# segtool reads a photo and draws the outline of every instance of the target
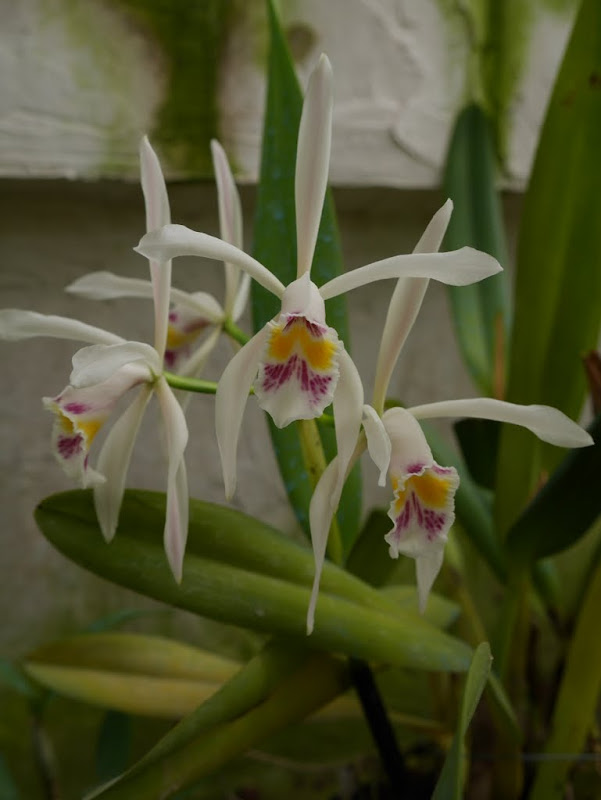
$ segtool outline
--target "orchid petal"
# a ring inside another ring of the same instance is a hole
[[[269,331],[265,326],[245,345],[235,354],[226,367],[217,386],[215,406],[217,440],[221,457],[226,497],[231,500],[236,488],[236,456],[238,439],[243,415],[251,385],[257,373],[260,358],[265,346]]]
[[[168,225],[157,231],[147,233],[141,240],[135,251],[146,257],[165,260],[181,256],[198,256],[231,263],[248,273],[258,283],[280,299],[285,288],[278,278],[256,260],[236,247],[210,235],[194,231],[181,225]]]
[[[333,401],[338,462],[339,466],[337,484],[331,498],[331,503],[334,508],[338,506],[347,473],[348,465],[356,446],[358,437],[360,431],[364,397],[363,386],[356,367],[346,350],[342,349],[339,353],[339,365],[340,375]]]
[[[107,345],[93,345],[81,349],[72,357],[73,368],[70,378],[70,383],[77,388],[92,386],[106,380],[114,373],[127,367],[131,367],[131,374],[139,376],[139,380],[150,381],[154,375],[161,375],[161,365],[156,350],[149,345],[138,342],[125,342],[121,344]]]
[[[295,182],[296,230],[297,236],[297,278],[310,271],[319,228],[327,185],[330,154],[332,122],[333,94],[331,65],[326,55],[322,54],[311,76],[304,101],[298,136]]]
[[[282,428],[298,419],[313,419],[320,416],[336,395],[336,389],[339,379],[339,355],[343,347],[335,330],[303,313],[284,313],[266,326],[269,336],[260,359],[258,374],[254,384],[255,393],[260,406],[269,413],[277,427]]]
[[[211,140],[211,151],[217,187],[220,228],[221,239],[237,247],[242,249],[242,214],[240,200],[236,185],[231,172],[227,157],[220,143],[216,140]],[[239,276],[238,268],[229,263],[225,263],[225,296],[224,307],[226,314],[230,315],[235,299]]]
[[[320,580],[326,553],[329,531],[336,509],[332,506],[331,499],[339,480],[339,460],[336,456],[327,466],[314,490],[310,505],[310,524],[312,544],[315,563],[315,572],[310,601],[307,614],[307,636],[312,633],[314,626],[314,617],[319,591]]]
[[[519,425],[528,429],[543,441],[562,447],[570,448],[587,446],[593,443],[592,437],[582,428],[559,410],[548,406],[540,405],[520,405],[490,398],[473,398],[438,402],[414,407],[407,410],[417,419],[423,419],[443,417],[469,417],[487,419]]]
[[[86,275],[66,287],[67,292],[90,299],[101,300],[129,298],[153,299],[153,288],[151,283],[147,280],[127,278],[105,271],[98,271]],[[223,319],[224,313],[220,305],[212,295],[203,292],[189,293],[170,287],[170,299],[172,303],[179,305],[206,317],[210,322],[215,323],[219,322]]]
[[[115,334],[73,319],[52,315],[46,315],[31,311],[12,309],[0,309],[0,338],[10,341],[16,341],[41,336],[107,345],[123,343],[125,340]]]
[[[314,625],[314,615],[318,597],[320,580],[326,553],[328,536],[336,508],[331,501],[332,496],[340,479],[340,465],[338,455],[328,465],[322,474],[315,488],[311,499],[309,513],[311,535],[315,566],[314,581],[307,616],[307,636],[312,633]],[[364,436],[360,435],[347,465],[343,479],[343,483],[366,447],[366,441]]]
[[[239,279],[238,287],[231,312],[231,317],[234,322],[237,322],[243,313],[247,305],[249,296],[250,286],[250,275],[244,272]]]
[[[388,513],[395,527],[384,537],[389,546],[390,556],[397,559],[400,553],[416,560],[417,580],[420,610],[424,611],[429,591],[442,563],[444,547],[451,527],[454,521],[454,497],[459,484],[458,474],[453,467],[440,467],[434,460],[429,446],[417,420],[406,409],[394,408],[384,413],[383,422],[390,439],[392,447],[391,460],[389,469],[394,495]]]
[[[221,333],[221,328],[214,328],[206,339],[198,348],[182,365],[179,369],[178,374],[185,377],[194,378],[198,377],[202,372],[210,355],[213,351],[219,340]],[[188,391],[176,393],[183,411],[185,412],[192,398],[193,393]]]
[[[351,271],[332,279],[320,288],[321,295],[326,300],[372,282],[380,280],[405,277],[434,279],[449,285],[465,285],[479,281],[499,272],[502,268],[492,256],[469,247],[464,247],[458,250],[442,253],[420,253],[394,256]]]
[[[170,566],[177,583],[181,582],[184,552],[188,529],[188,502],[186,473],[183,464],[183,457],[188,438],[187,424],[181,407],[165,379],[161,378],[156,385],[156,391],[165,427],[167,442],[168,472],[167,507],[164,534],[164,544]]]
[[[386,485],[386,478],[390,463],[391,453],[391,442],[382,420],[375,410],[375,409],[368,405],[363,405],[363,427],[366,435],[368,451],[372,460],[380,471],[378,485],[382,487]]]
[[[429,282],[429,278],[399,278],[390,301],[380,345],[374,383],[373,404],[376,410],[382,414],[391,376],[402,348],[419,312]],[[438,252],[450,220],[453,204],[450,199],[439,209],[431,220],[415,248],[413,253]]]
[[[140,149],[141,182],[145,202],[146,214],[146,231],[153,231],[170,223],[170,210],[166,187],[159,161],[146,136],[141,140]],[[153,287],[155,312],[155,346],[162,360],[166,343],[169,301],[169,291],[171,283],[171,264],[169,260],[158,259],[160,263],[150,260],[150,269]]]
[[[133,401],[112,427],[100,451],[97,463],[98,471],[106,478],[105,482],[94,488],[94,500],[98,521],[103,535],[107,541],[111,541],[116,531],[125,485],[126,476],[131,459],[133,448],[146,407],[152,394],[152,388],[146,385],[142,387]]]
[[[444,541],[439,547],[432,549],[429,553],[421,555],[416,558],[416,576],[418,595],[418,604],[420,613],[424,613],[426,609],[428,597],[435,580],[442,566],[444,558]]]

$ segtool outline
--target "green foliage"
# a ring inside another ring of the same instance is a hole
[[[460,113],[453,132],[447,158],[443,186],[445,193],[453,200],[454,210],[444,242],[445,249],[455,249],[467,245],[480,249],[494,256],[503,266],[507,266],[507,254],[501,206],[495,183],[496,170],[491,125],[483,111],[477,105],[470,105]],[[486,395],[498,394],[503,382],[503,365],[499,358],[506,344],[510,315],[510,305],[507,274],[503,272],[467,287],[448,287],[457,338],[466,364],[475,382]]]
[[[35,513],[38,524],[49,541],[70,559],[104,577],[166,603],[210,618],[270,633],[299,637],[313,646],[366,659],[425,669],[461,671],[467,668],[470,650],[462,642],[436,629],[414,613],[404,610],[364,583],[330,564],[324,569],[321,593],[317,608],[315,629],[309,641],[305,636],[305,622],[313,573],[311,555],[258,521],[227,508],[192,500],[186,559],[181,587],[174,581],[164,555],[162,538],[165,513],[165,496],[154,492],[128,491],[123,499],[119,529],[109,547],[99,531],[90,491],[72,491],[44,499]]]
[[[296,239],[294,189],[297,138],[302,108],[302,96],[287,43],[272,4],[268,2],[270,45],[268,64],[268,91],[264,126],[260,177],[255,224],[253,255],[273,272],[286,285],[296,278]],[[269,418],[271,437],[286,490],[299,521],[308,535],[308,511],[312,490],[310,478],[303,466],[303,456],[296,426],[278,429]],[[318,286],[342,272],[342,258],[333,201],[329,189],[325,201],[312,269],[312,278]],[[361,510],[361,486],[359,469],[354,469],[347,481],[338,513],[343,545],[348,549],[358,533]],[[259,329],[280,312],[280,301],[260,286],[252,284],[252,308],[255,331]],[[334,327],[349,350],[349,341],[345,299],[336,297],[325,304],[329,324]],[[334,432],[323,427],[320,431],[328,460],[336,454]]]
[[[601,473],[601,414],[589,429],[595,441],[593,446],[574,450],[568,453],[558,468],[512,526],[507,536],[507,547],[512,559],[517,562],[527,563],[559,553],[575,544],[590,528],[601,513],[601,494],[599,490],[599,477]]]
[[[474,654],[466,679],[459,713],[459,717],[453,742],[446,759],[433,796],[431,800],[460,800],[464,796],[463,792],[466,758],[465,736],[469,725],[488,680],[492,662],[492,657],[488,643],[484,642],[478,646]]]
[[[601,227],[598,222],[601,214],[599,131],[601,127],[601,7],[596,0],[583,0],[547,112],[524,205],[518,246],[515,317],[510,358],[507,397],[511,401],[525,403],[543,402],[556,407],[573,417],[579,416],[585,392],[585,382],[581,356],[596,345],[601,317]],[[505,533],[524,505],[539,477],[541,468],[548,469],[556,464],[562,452],[542,445],[527,432],[508,426],[502,433],[497,500],[497,517],[501,531]]]

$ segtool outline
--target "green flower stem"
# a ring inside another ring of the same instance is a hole
[[[327,465],[319,431],[315,419],[309,420],[299,420],[297,424],[304,462],[313,488],[316,486]],[[327,549],[329,558],[336,564],[341,565],[344,559],[342,543],[339,526],[335,516],[334,516],[329,533]]]
[[[217,382],[189,378],[166,371],[162,373],[169,385],[174,388],[191,392],[207,394],[216,394]]]
[[[223,321],[223,330],[228,336],[239,344],[243,346],[252,338],[239,328],[230,318]]]
[[[570,647],[554,713],[551,734],[547,742],[546,751],[550,758],[541,763],[530,795],[530,800],[561,800],[564,796],[564,786],[567,775],[572,766],[571,761],[560,759],[554,760],[552,756],[558,753],[578,753],[585,745],[587,733],[594,725],[595,711],[601,689],[601,638],[599,634],[599,610],[601,606],[601,565],[598,565],[586,592]]]

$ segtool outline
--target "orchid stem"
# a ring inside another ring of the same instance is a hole
[[[165,371],[163,375],[169,385],[174,388],[196,393],[211,394],[216,394],[217,382],[189,378]]]
[[[377,748],[385,771],[396,796],[401,797],[406,789],[406,769],[402,755],[399,749],[394,729],[388,716],[371,669],[365,661],[355,658],[349,658],[348,662],[350,678],[360,700],[364,715]]]
[[[223,330],[229,337],[238,343],[243,346],[252,338],[242,331],[231,319],[227,318],[222,324]]]

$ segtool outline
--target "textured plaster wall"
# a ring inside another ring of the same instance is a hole
[[[67,342],[38,339],[20,343],[0,342],[0,424],[1,428],[0,469],[1,560],[0,565],[0,654],[14,656],[57,634],[75,631],[96,617],[120,608],[151,605],[84,572],[53,551],[36,529],[31,514],[36,503],[48,493],[72,487],[49,451],[52,416],[41,407],[41,396],[57,394],[67,382],[74,346]],[[144,342],[151,333],[151,308],[145,301],[124,300],[102,303],[78,300],[65,294],[62,287],[87,271],[109,269],[127,276],[146,277],[146,262],[132,251],[144,227],[139,187],[112,183],[24,182],[0,181],[0,307],[26,307],[42,312],[74,316]],[[347,269],[400,252],[410,251],[440,200],[436,193],[367,189],[336,192]],[[411,403],[473,394],[454,345],[444,290],[432,282],[420,316],[395,374],[391,393]],[[296,529],[274,461],[262,412],[249,400],[239,451],[239,487],[235,502],[238,507],[291,533]],[[213,397],[195,396],[188,414],[191,432],[188,454],[191,493],[198,498],[224,502],[218,456],[213,429]],[[353,353],[369,394],[372,385],[377,348],[387,300],[394,283],[384,282],[350,294]],[[206,184],[170,186],[174,220],[217,234],[214,187]],[[129,486],[164,489],[166,472],[152,408],[138,441],[129,478]],[[174,281],[187,290],[202,289],[220,295],[223,283],[220,264],[182,258],[174,264]],[[189,615],[168,613],[154,620],[162,632],[191,631],[197,623]],[[365,463],[366,501],[386,503],[387,493],[375,487],[376,473]],[[224,341],[207,371],[207,377],[218,378],[230,350]],[[241,193],[247,220],[252,220],[254,191],[248,188]],[[513,196],[505,204],[513,231],[519,204]]]

